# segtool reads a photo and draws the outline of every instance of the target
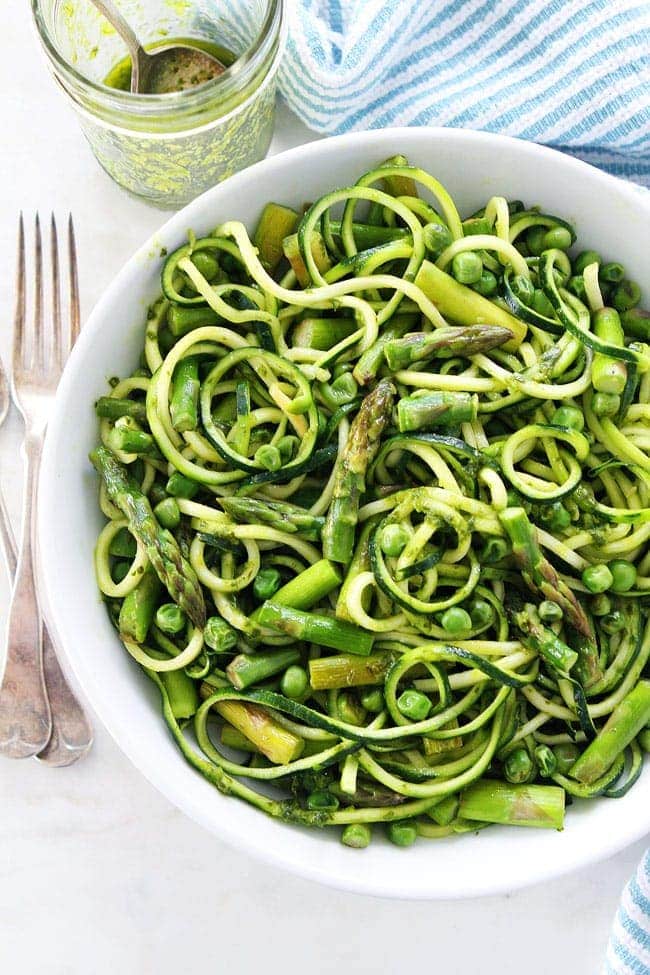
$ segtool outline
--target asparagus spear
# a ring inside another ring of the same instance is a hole
[[[642,679],[618,704],[597,736],[588,746],[569,771],[569,775],[587,785],[592,784],[608,770],[626,746],[630,744],[650,721],[650,681]]]
[[[350,623],[327,616],[303,611],[280,605],[274,601],[267,601],[258,611],[257,618],[261,624],[292,636],[296,639],[366,657],[372,649],[374,635]]]
[[[365,489],[365,477],[367,469],[379,449],[381,435],[390,418],[395,388],[388,380],[382,380],[372,392],[366,396],[351,427],[347,443],[337,459],[332,497],[326,521],[322,531],[323,553],[325,557],[337,562],[347,563],[351,558],[354,547],[359,501]]]
[[[469,325],[471,326],[440,328],[431,332],[414,332],[397,339],[390,340],[385,346],[384,354],[389,367],[394,371],[408,368],[415,363],[423,364],[433,359],[441,358],[445,359],[457,356],[469,357],[480,352],[486,352],[513,339],[512,330],[498,325]]]
[[[120,609],[119,620],[118,624],[121,637],[140,644],[144,642],[154,617],[157,601],[162,587],[156,574],[148,568],[143,574],[137,586],[125,598]]]
[[[531,591],[559,605],[563,612],[566,620],[580,633],[587,637],[591,637],[591,630],[588,618],[576,597],[566,584],[560,578],[550,562],[545,558],[537,541],[535,531],[523,508],[513,507],[506,509],[499,514],[499,519],[511,542],[513,556],[522,573],[522,577]]]
[[[417,393],[399,400],[397,408],[399,431],[404,432],[437,427],[448,427],[475,420],[478,413],[478,395],[463,392],[428,392]]]
[[[100,397],[95,404],[95,410],[98,417],[116,420],[124,416],[130,417],[139,423],[144,425],[147,421],[146,414],[146,408],[144,403],[127,398],[108,397]]]
[[[564,674],[569,672],[578,660],[578,654],[557,637],[553,630],[546,626],[541,622],[533,605],[528,604],[520,610],[511,614],[513,621],[521,632],[523,645],[533,650],[551,665]]]
[[[517,785],[495,780],[482,780],[473,783],[462,793],[458,814],[463,819],[510,825],[558,829],[563,829],[565,796],[564,790],[558,786],[525,784]]]
[[[375,379],[384,362],[385,347],[394,340],[399,339],[416,326],[418,319],[417,315],[407,313],[395,315],[382,330],[376,341],[362,354],[353,370],[353,378],[361,385],[367,385]]]
[[[201,586],[192,567],[182,555],[174,537],[168,530],[161,528],[153,513],[148,499],[130,479],[125,469],[105,447],[98,447],[90,455],[91,461],[103,478],[110,498],[127,518],[130,531],[143,544],[152,566],[174,601],[185,611],[192,622],[198,627],[203,628],[205,621],[205,605]]]
[[[248,497],[231,497],[220,499],[221,505],[228,515],[236,521],[244,523],[264,524],[285,532],[297,534],[306,539],[316,541],[320,539],[324,518],[312,515],[307,510],[289,503],[278,501],[265,501]]]

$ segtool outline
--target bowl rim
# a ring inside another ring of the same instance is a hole
[[[69,392],[76,366],[89,352],[96,325],[127,285],[137,283],[142,260],[158,248],[161,234],[182,237],[222,190],[223,183],[213,187],[167,219],[121,267],[96,304],[86,322],[61,379],[46,438],[41,465],[38,508],[39,578],[44,612],[60,650],[95,713],[122,752],[159,792],[196,822],[232,848],[301,877],[353,893],[405,899],[453,899],[501,894],[552,879],[608,858],[649,833],[650,825],[638,822],[624,830],[611,832],[603,838],[596,851],[584,849],[561,864],[552,861],[537,863],[528,876],[512,878],[507,871],[487,882],[480,877],[463,877],[462,884],[448,885],[434,877],[427,887],[396,882],[388,876],[367,878],[363,868],[343,877],[316,860],[308,862],[295,858],[237,827],[237,815],[222,817],[217,834],[214,821],[201,803],[183,795],[165,779],[136,735],[129,735],[115,718],[87,657],[68,652],[59,636],[64,613],[55,597],[57,574],[56,510],[47,483],[56,473],[55,439],[57,430],[66,419],[61,406]],[[237,190],[239,184],[270,174],[289,160],[307,163],[322,153],[392,140],[397,144],[406,137],[411,145],[449,138],[469,149],[477,145],[516,147],[516,151],[529,159],[552,158],[578,177],[586,173],[614,194],[647,210],[650,218],[650,193],[644,194],[643,188],[610,175],[582,161],[545,146],[499,134],[440,127],[392,127],[334,136],[295,147],[274,155],[226,180],[229,191]]]

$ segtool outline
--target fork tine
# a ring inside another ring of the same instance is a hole
[[[59,261],[57,231],[55,217],[52,212],[50,231],[51,259],[51,271],[52,319],[53,325],[52,344],[53,360],[61,369],[65,361],[62,344],[62,335],[59,266]]]
[[[13,342],[13,353],[14,373],[22,361],[22,350],[26,305],[25,282],[25,240],[23,215],[21,211],[19,220],[18,237],[18,250],[16,280],[16,295]]]
[[[69,266],[70,290],[70,321],[69,350],[71,350],[77,340],[80,330],[80,305],[76,248],[75,234],[72,214],[70,214],[68,224],[68,244]]]
[[[45,330],[43,326],[43,310],[44,304],[43,281],[43,263],[42,238],[39,214],[36,212],[35,225],[35,252],[34,307],[33,328],[31,349],[24,348],[31,356],[30,367],[37,372],[42,372],[45,362]]]

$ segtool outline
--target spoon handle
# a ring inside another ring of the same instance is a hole
[[[131,85],[131,92],[138,92],[140,88],[142,62],[147,56],[137,36],[115,5],[112,0],[91,0],[94,5],[110,23],[123,40],[128,49],[132,64]]]

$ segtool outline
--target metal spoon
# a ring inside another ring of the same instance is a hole
[[[105,17],[121,37],[128,49],[132,65],[130,89],[132,93],[147,94],[160,94],[182,90],[200,85],[220,75],[225,69],[225,65],[207,52],[189,45],[174,43],[161,47],[150,53],[145,50],[132,29],[111,0],[90,0]]]

